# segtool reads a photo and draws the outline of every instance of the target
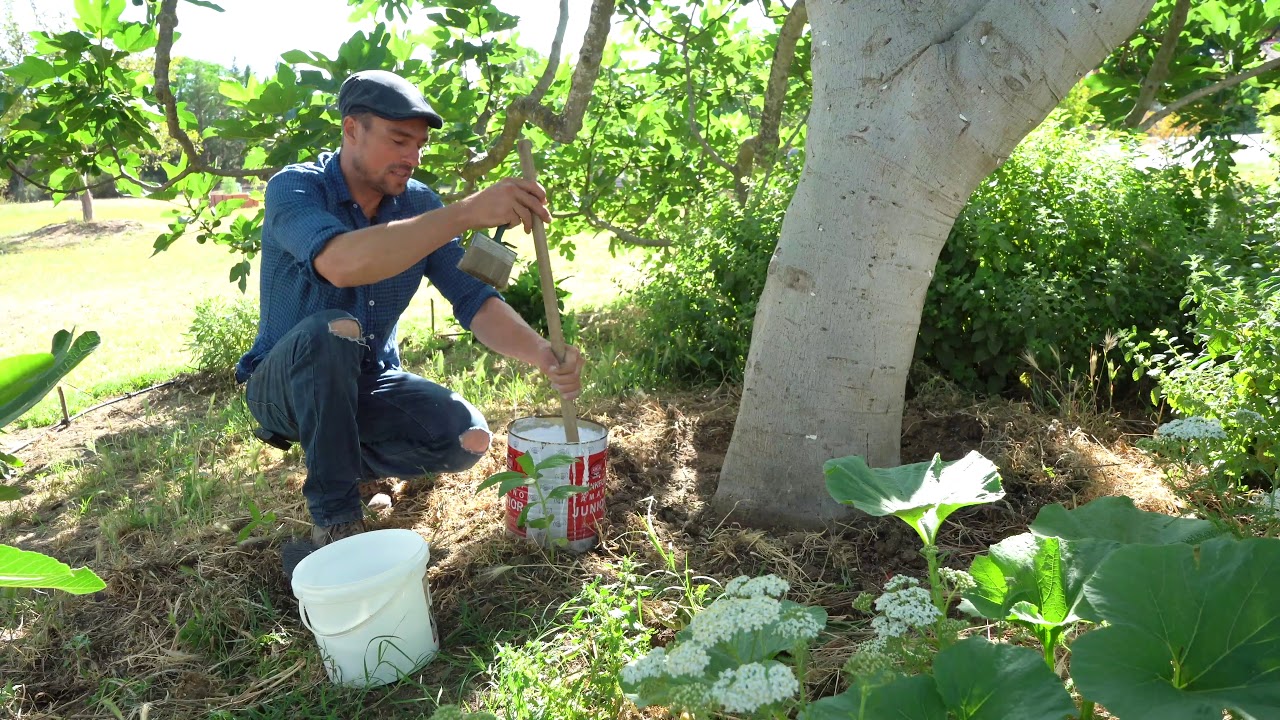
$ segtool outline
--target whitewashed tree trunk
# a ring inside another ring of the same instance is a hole
[[[1150,10],[1154,0],[809,0],[814,88],[804,172],[785,219],[756,316],[740,411],[712,508],[751,525],[819,526],[847,515],[826,493],[821,465],[830,458],[859,453],[873,466],[898,465],[905,386],[926,293],[937,258],[955,219],[972,191],[1050,111],[1076,82],[1133,32]]]
[[[89,183],[87,175],[81,175],[82,184],[86,187],[80,194],[80,199],[82,207],[82,221],[88,223],[94,220],[93,197],[88,186]]]

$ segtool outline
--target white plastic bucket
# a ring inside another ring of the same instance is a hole
[[[327,675],[336,684],[361,687],[374,687],[396,681],[419,668],[436,655],[439,645],[431,610],[430,593],[424,578],[429,554],[429,544],[413,530],[389,529],[357,534],[322,547],[303,559],[295,568],[291,582],[303,624],[313,633],[324,659]]]
[[[548,500],[545,507],[552,517],[550,527],[543,529],[527,527],[527,521],[544,517],[543,508],[538,502],[538,489],[527,486],[515,488],[507,494],[505,505],[507,530],[547,548],[554,543],[574,552],[586,552],[598,543],[597,525],[605,516],[608,431],[603,425],[578,419],[579,443],[566,442],[563,419],[559,417],[527,417],[514,420],[508,427],[508,470],[519,471],[519,458],[527,453],[536,463],[559,453],[577,459],[574,464],[544,471],[538,484],[544,496],[562,485],[587,486],[588,490],[564,499]],[[518,519],[527,506],[525,527],[521,527]]]

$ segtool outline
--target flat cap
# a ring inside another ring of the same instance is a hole
[[[339,92],[338,104],[341,117],[360,112],[370,112],[380,117],[391,120],[401,120],[415,118],[425,118],[431,128],[440,129],[443,125],[443,119],[428,103],[416,86],[396,74],[381,70],[365,70],[353,74],[344,81]]]

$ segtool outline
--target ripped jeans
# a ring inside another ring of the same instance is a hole
[[[486,420],[478,410],[458,394],[418,376],[397,369],[376,374],[360,372],[370,348],[361,340],[359,324],[345,311],[323,311],[303,320],[281,339],[260,362],[247,382],[246,399],[251,413],[264,429],[299,442],[304,450],[307,477],[302,491],[315,524],[324,527],[354,521],[364,516],[357,485],[362,481],[464,470],[474,465],[487,449],[490,436]]]

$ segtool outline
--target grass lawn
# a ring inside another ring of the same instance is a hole
[[[199,301],[214,297],[233,299],[242,295],[226,278],[234,259],[219,247],[200,245],[189,237],[164,252],[152,257],[152,243],[164,226],[171,205],[148,199],[97,200],[94,217],[104,221],[132,220],[135,224],[109,232],[84,232],[73,225],[53,233],[31,235],[40,229],[78,217],[77,203],[0,204],[0,307],[23,309],[10,314],[0,334],[0,357],[46,349],[58,329],[96,330],[102,337],[102,346],[64,381],[72,413],[101,399],[170,378],[191,366],[185,336]],[[637,281],[632,265],[643,256],[639,249],[616,258],[609,256],[604,238],[578,238],[578,253],[572,262],[553,257],[556,277],[572,276],[563,284],[572,292],[566,309],[574,310],[606,304],[616,297],[619,286]],[[430,287],[417,296],[402,322],[402,337],[429,332],[432,300],[435,306],[437,328],[444,333],[451,318],[448,304]],[[47,424],[57,418],[56,397],[52,395],[22,420],[26,424]],[[533,258],[532,237],[519,233],[512,237],[523,259]],[[250,279],[248,297],[257,299],[257,274]]]

